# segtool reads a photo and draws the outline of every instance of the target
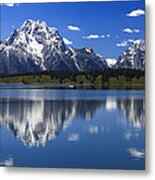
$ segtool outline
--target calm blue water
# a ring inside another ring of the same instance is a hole
[[[144,162],[144,134],[145,112],[144,91],[124,90],[119,91],[109,90],[26,90],[16,89],[12,90],[1,89],[0,110],[1,134],[1,165],[4,166],[40,167],[69,168],[95,168],[118,169],[145,169]]]

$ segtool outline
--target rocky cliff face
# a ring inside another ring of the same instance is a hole
[[[27,20],[23,24],[20,28],[15,30],[4,42],[0,44],[0,73],[17,73],[34,72],[56,70],[62,70],[81,71],[94,70],[99,69],[103,69],[107,67],[105,60],[96,55],[91,48],[76,49],[67,47],[64,42],[58,31],[55,27],[49,27],[45,22],[38,20],[39,21]]]
[[[145,45],[144,40],[138,40],[134,42],[132,46],[128,47],[126,51],[121,54],[117,62],[114,67],[117,68],[134,69],[140,70],[144,70],[145,68]]]

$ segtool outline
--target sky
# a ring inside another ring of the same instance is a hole
[[[42,3],[4,4],[0,6],[1,10],[1,40],[4,41],[8,37],[10,33],[16,29],[20,28],[24,21],[28,19],[39,20],[45,21],[49,26],[58,28],[60,34],[64,39],[67,46],[78,48],[89,47],[93,48],[94,52],[101,55],[106,58],[116,58],[131,45],[134,40],[144,39],[145,27],[144,28],[145,11],[144,0],[132,0],[108,1],[106,2],[89,2],[59,3],[61,2],[53,3]]]

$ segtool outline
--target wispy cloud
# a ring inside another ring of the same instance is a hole
[[[125,28],[124,30],[123,28],[123,32],[128,33],[133,33],[133,30],[129,28]]]
[[[106,35],[102,34],[90,34],[86,36],[81,37],[84,39],[99,39],[110,38],[111,36],[111,34],[104,34]]]
[[[127,42],[130,43],[134,43],[136,41],[133,39],[128,39]]]
[[[81,29],[77,26],[72,25],[68,25],[67,28],[72,31],[81,31]]]
[[[128,43],[127,41],[122,41],[124,42],[118,43],[115,45],[118,47],[125,47],[129,44]]]
[[[141,31],[138,29],[133,29],[133,32],[138,33]]]
[[[127,33],[139,33],[141,31],[138,29],[126,28],[122,30],[124,31],[122,32]]]
[[[116,46],[119,47],[125,47],[131,44],[131,43],[134,44],[140,41],[140,39],[135,39],[137,40],[133,39],[128,39],[120,43],[117,43]]]
[[[141,16],[145,14],[145,11],[141,9],[136,9],[138,10],[134,10],[129,13],[127,13],[127,16],[130,17],[134,17]]]
[[[74,43],[68,39],[64,37],[63,40],[66,45],[70,45]]]
[[[106,37],[103,35],[93,34],[91,34],[87,36],[83,36],[83,39],[102,39]]]

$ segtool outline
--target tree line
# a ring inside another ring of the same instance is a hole
[[[14,74],[4,75],[0,75],[0,82],[12,82],[17,83],[15,82],[28,83],[57,83],[84,84],[108,85],[111,84],[119,85],[120,84],[144,84],[145,82],[145,71],[132,69],[107,69],[103,70],[100,70],[83,72],[65,71],[47,71],[34,73]]]

